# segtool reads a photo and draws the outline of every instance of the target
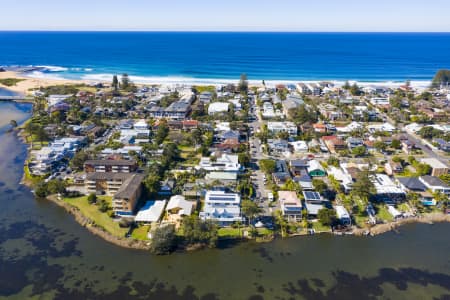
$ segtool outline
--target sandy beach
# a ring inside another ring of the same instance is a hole
[[[41,87],[43,87],[60,84],[88,83],[90,81],[76,80],[57,79],[39,78],[33,78],[27,77],[17,72],[9,71],[4,72],[0,72],[0,79],[13,78],[24,79],[13,86],[7,86],[0,84],[0,87],[6,89],[19,93],[26,95],[30,89],[35,89]]]

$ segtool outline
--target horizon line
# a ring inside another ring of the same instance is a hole
[[[121,32],[125,33],[129,32],[130,33],[326,33],[334,34],[339,33],[368,34],[381,34],[379,33],[388,34],[427,34],[449,34],[450,31],[318,31],[298,30],[300,31],[292,30],[229,30],[167,30],[163,29],[143,30],[135,29],[137,30],[107,29],[95,29],[91,30],[81,29],[67,29],[59,30],[37,29],[33,29],[29,30],[23,29],[18,30],[14,29],[0,29],[0,32],[50,32],[59,33],[57,32],[66,33],[74,32],[93,33],[99,33],[103,32],[108,33],[117,33]]]

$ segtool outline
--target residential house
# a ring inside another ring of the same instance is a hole
[[[391,160],[389,160],[389,161],[385,163],[384,169],[387,175],[391,176],[397,173],[403,172],[403,167],[401,163],[399,162],[395,162]]]
[[[320,193],[313,191],[303,191],[303,195],[305,200],[305,207],[307,211],[308,215],[308,217],[317,217],[318,213],[321,209],[326,208],[327,202],[329,201],[325,201],[321,196]]]
[[[241,166],[239,163],[238,156],[236,155],[223,154],[219,157],[217,157],[215,161],[208,157],[202,157],[200,161],[198,166],[196,166],[196,169],[203,169],[207,171],[215,171],[234,172],[238,172],[241,170]]]
[[[421,161],[419,162],[429,165],[432,169],[431,176],[435,176],[437,177],[441,175],[445,175],[448,174],[449,170],[449,169],[446,164],[442,163],[442,162],[435,158],[423,158],[419,160]]]
[[[307,170],[309,166],[309,161],[305,159],[297,159],[293,160],[290,160],[289,164],[290,170],[293,176],[297,176],[305,174],[307,174]]]
[[[277,160],[276,163],[276,168],[274,173],[272,173],[273,181],[274,179],[275,184],[280,185],[281,185],[285,184],[287,180],[291,179],[291,174],[290,176],[289,170],[285,161],[283,160]]]
[[[336,136],[332,135],[334,136],[323,136],[321,139],[325,144],[328,149],[331,153],[335,153],[339,151],[346,150],[347,148],[347,144],[341,139]]]
[[[267,130],[273,134],[277,134],[281,132],[286,132],[293,136],[297,135],[298,129],[296,125],[292,122],[268,122],[267,125]]]
[[[296,222],[301,220],[302,216],[302,205],[295,191],[278,191],[278,200],[280,204],[282,214],[288,221],[292,221]]]
[[[309,165],[307,169],[308,173],[311,177],[322,177],[326,176],[326,172],[325,170],[320,163],[316,160],[311,160],[310,162],[309,160]]]
[[[291,145],[294,151],[294,153],[304,153],[308,152],[309,149],[307,144],[306,141],[295,141],[293,142],[289,142],[289,145]]]
[[[240,205],[241,201],[239,194],[231,193],[227,193],[224,191],[207,191],[205,197],[204,206],[202,210],[199,215],[201,219],[206,220],[212,220],[217,222],[221,226],[229,226],[235,222],[242,221],[243,219],[241,215]]]
[[[176,195],[171,197],[165,209],[166,211],[166,215],[169,222],[171,222],[179,224],[179,223],[184,216],[190,216],[192,212],[194,204],[193,202],[185,200],[185,197],[184,197],[180,195]]]
[[[363,140],[361,138],[349,137],[346,142],[347,142],[348,147],[350,151],[357,147],[364,146]]]
[[[214,102],[210,104],[208,108],[208,113],[209,115],[213,115],[217,113],[225,113],[229,111],[230,103],[226,102]]]
[[[426,175],[424,176],[420,176],[419,179],[426,187],[434,193],[439,192],[448,195],[450,195],[450,186],[449,186],[440,179],[437,177]]]
[[[289,148],[289,144],[286,140],[278,139],[269,139],[267,142],[268,145],[271,152],[274,153],[286,153],[290,151]]]
[[[166,205],[166,200],[158,200],[156,201],[147,201],[144,206],[140,209],[135,218],[135,222],[139,223],[148,224],[154,223],[159,221],[160,220]]]
[[[340,205],[335,206],[335,207],[337,218],[340,224],[346,226],[350,226],[351,224],[351,219],[350,215],[344,206]]]
[[[396,203],[404,200],[406,195],[404,191],[395,184],[387,175],[383,174],[375,174],[371,179],[374,184],[376,191],[376,198],[387,203]]]

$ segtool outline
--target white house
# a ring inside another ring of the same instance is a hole
[[[438,192],[448,195],[450,195],[450,187],[437,177],[426,175],[424,176],[420,176],[419,179],[427,188],[428,189],[430,189],[433,193]]]
[[[204,220],[213,220],[218,222],[220,226],[230,226],[233,222],[242,221],[243,219],[241,215],[240,205],[241,201],[239,194],[231,193],[227,193],[223,191],[207,191],[205,197],[205,201],[203,209],[200,213],[200,218]]]
[[[267,128],[269,132],[276,134],[282,132],[286,132],[290,134],[291,135],[297,135],[298,129],[296,125],[292,122],[268,122],[267,124]]]
[[[213,162],[210,157],[202,157],[200,161],[198,166],[196,166],[196,169],[203,169],[207,171],[216,171],[233,172],[237,172],[241,170],[241,165],[239,164],[238,155],[230,155],[225,153],[220,157],[219,157]]]
[[[171,197],[167,205],[166,209],[167,217],[170,221],[174,222],[178,222],[183,216],[187,216],[191,215],[193,207],[193,203],[189,201],[186,201],[184,196],[178,195],[176,195]]]
[[[295,153],[301,153],[308,152],[309,149],[307,144],[306,141],[295,141],[293,142],[289,142],[289,143],[293,148]]]
[[[217,113],[228,112],[230,105],[230,103],[226,102],[215,102],[210,104],[209,105],[208,110],[208,114],[211,115],[213,115]]]
[[[156,201],[147,201],[145,205],[140,209],[135,218],[135,221],[138,222],[149,224],[150,223],[157,222],[161,217],[163,211],[166,204],[166,200],[160,200]]]

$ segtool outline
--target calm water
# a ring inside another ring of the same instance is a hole
[[[428,225],[413,225],[401,228],[399,234],[392,233],[372,238],[318,236],[277,241],[267,244],[248,243],[221,249],[200,251],[187,254],[181,253],[163,257],[155,257],[144,251],[127,250],[111,245],[92,235],[74,221],[72,217],[60,208],[46,201],[35,200],[28,188],[18,185],[27,149],[12,133],[1,133],[0,152],[0,268],[0,298],[25,299],[33,297],[43,299],[261,299],[450,299],[450,243],[449,236],[450,224]],[[0,118],[4,117],[4,103],[0,103]]]
[[[127,72],[142,81],[148,78],[196,78],[237,79],[242,72],[248,73],[250,79],[320,80],[324,79],[335,80],[388,81],[403,81],[407,79],[415,81],[430,81],[438,68],[450,68],[450,34],[444,33],[247,33],[214,33],[146,32],[96,32],[92,33],[80,32],[0,32],[0,65],[41,65],[52,66],[44,72],[38,72],[33,76],[102,79],[111,80],[111,74]]]

